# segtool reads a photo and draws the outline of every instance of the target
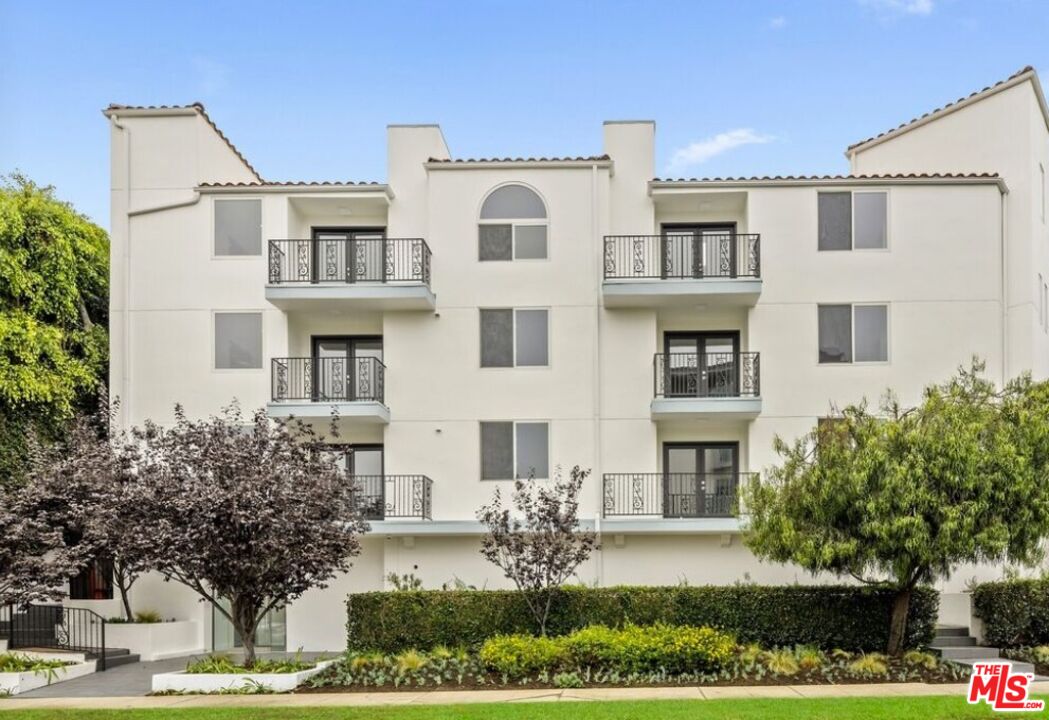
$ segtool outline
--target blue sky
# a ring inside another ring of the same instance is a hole
[[[845,172],[844,147],[1009,75],[1027,64],[1049,72],[1049,1],[882,0],[691,2],[294,2],[109,2],[0,0],[0,174],[17,169],[47,185],[108,228],[108,135],[101,109],[109,103],[145,104],[205,103],[211,116],[266,179],[385,179],[385,127],[388,123],[439,122],[454,156],[599,154],[603,119],[656,119],[658,174],[693,176]]]

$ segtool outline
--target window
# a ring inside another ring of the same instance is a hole
[[[887,249],[887,192],[818,192],[818,251],[835,251],[859,249]]]
[[[71,600],[110,600],[114,598],[113,585],[113,566],[111,561],[97,559],[92,561],[75,576],[71,577],[69,583],[69,596]]]
[[[480,313],[481,367],[513,367],[548,366],[548,311],[544,309],[482,309]]]
[[[260,256],[262,247],[261,204],[260,199],[215,199],[214,204],[214,255],[219,256]]]
[[[262,314],[257,312],[223,312],[214,314],[214,337],[215,369],[262,369]]]
[[[538,479],[549,478],[549,453],[548,422],[523,422],[501,421],[497,422],[481,422],[481,480],[503,480],[532,477]]]
[[[888,305],[854,305],[842,304],[838,305],[819,305],[818,310],[818,328],[819,360],[820,364],[863,362],[884,362],[888,360]]]
[[[547,216],[544,202],[533,190],[521,185],[505,185],[491,192],[482,205],[479,223],[479,261],[503,261],[547,258]]]

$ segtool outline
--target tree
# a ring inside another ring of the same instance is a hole
[[[56,197],[51,187],[40,187],[17,173],[0,182],[0,484],[23,480],[29,449],[26,439],[32,432],[45,441],[59,440],[76,409],[89,406],[98,387],[105,382],[108,348],[108,237],[104,231]]]
[[[765,480],[753,477],[742,490],[741,501],[749,518],[743,539],[758,556],[780,562],[794,562],[813,572],[825,572],[895,589],[887,648],[894,655],[902,650],[911,595],[916,585],[946,579],[959,563],[1033,563],[1039,556],[1039,545],[1049,532],[1049,387],[1022,376],[999,390],[981,375],[984,366],[976,361],[945,384],[927,387],[919,405],[905,409],[888,394],[877,416],[863,403],[846,407],[831,423],[790,444],[776,437],[775,446],[783,462],[769,471]]]
[[[478,510],[477,517],[488,531],[482,539],[481,554],[490,562],[498,566],[522,593],[534,617],[541,636],[545,634],[554,590],[570,578],[596,547],[596,535],[592,530],[579,530],[578,507],[582,486],[590,471],[574,466],[568,480],[563,480],[558,472],[551,487],[544,486],[532,479],[515,481],[511,502],[516,514],[503,506],[500,491],[496,489],[492,502]]]
[[[228,619],[244,645],[246,666],[254,663],[256,628],[268,611],[290,603],[311,588],[323,588],[337,573],[349,571],[351,558],[360,552],[360,536],[368,527],[358,509],[356,488],[328,454],[317,451],[322,439],[310,426],[297,420],[274,424],[261,409],[247,419],[235,405],[206,420],[192,420],[176,405],[174,426],[166,429],[150,423],[137,435],[146,444],[139,472],[146,489],[139,498],[152,523],[154,536],[164,551],[157,570],[195,591]],[[219,602],[228,598],[229,610]]]

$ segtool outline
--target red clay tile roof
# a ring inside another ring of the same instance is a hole
[[[954,101],[901,124],[896,127],[848,146],[845,153],[847,153],[858,147],[888,135],[894,133],[931,116],[945,111],[961,103],[993,90],[1003,85],[1035,71],[1032,66],[1026,66],[1005,79]]]
[[[893,174],[824,175],[818,176],[772,176],[693,178],[654,178],[652,182],[664,182],[668,183],[681,182],[697,183],[750,182],[829,181],[872,180],[929,179],[999,179],[999,175],[995,173],[899,173]]]
[[[262,181],[253,183],[239,182],[211,182],[201,183],[200,187],[218,188],[223,187],[233,188],[268,187],[310,187],[333,186],[380,186],[384,184],[376,181]]]
[[[612,160],[608,154],[594,156],[560,157],[536,157],[524,158],[520,157],[514,158],[509,157],[501,158],[475,158],[455,159],[429,158],[428,162],[433,163],[459,164],[474,163],[515,163],[530,162],[534,163],[587,162],[600,162]]]
[[[196,110],[256,178],[260,183],[264,182],[261,176],[240,151],[218,127],[207,113],[202,103],[196,102],[189,105],[136,106],[110,104],[106,110],[165,110],[192,109]]]

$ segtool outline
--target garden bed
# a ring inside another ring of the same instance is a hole
[[[47,658],[35,657],[26,654],[14,653],[0,654],[0,695],[16,695],[55,683],[80,677],[95,672],[95,661],[78,662]]]
[[[300,692],[364,692],[410,690],[528,689],[602,687],[741,686],[851,684],[916,682],[934,684],[965,682],[971,668],[915,650],[893,659],[878,653],[858,653],[836,650],[825,652],[810,646],[765,649],[753,644],[737,645],[732,636],[707,628],[657,626],[615,629],[594,626],[560,638],[536,638],[525,636],[501,636],[490,639],[478,650],[436,648],[426,652],[411,650],[393,654],[351,652],[307,682]]]
[[[337,661],[331,660],[318,660],[314,662],[305,662],[298,659],[274,660],[258,660],[250,668],[237,664],[227,656],[209,656],[190,663],[184,671],[154,674],[152,678],[152,690],[153,694],[255,692],[259,693],[276,692],[290,692],[312,677],[324,671]]]

